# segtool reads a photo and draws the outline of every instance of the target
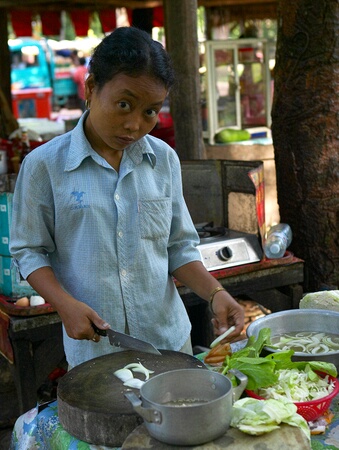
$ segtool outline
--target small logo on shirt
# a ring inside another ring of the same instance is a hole
[[[71,195],[75,203],[75,204],[71,206],[71,208],[72,210],[85,208],[89,208],[91,206],[83,204],[84,200],[83,198],[85,194],[85,192],[81,191],[82,192],[74,190],[72,193],[71,191]]]

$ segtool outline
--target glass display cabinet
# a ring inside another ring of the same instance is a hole
[[[204,126],[204,136],[210,144],[214,144],[214,136],[221,128],[230,127],[241,129],[261,126],[270,127],[271,123],[271,114],[272,86],[270,70],[275,52],[275,46],[263,39],[240,39],[236,40],[205,41],[206,86],[207,125]]]

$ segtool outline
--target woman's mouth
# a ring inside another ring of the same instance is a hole
[[[118,136],[116,137],[117,141],[126,146],[132,144],[135,140],[135,139],[129,136]]]

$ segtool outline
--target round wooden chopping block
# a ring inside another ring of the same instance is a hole
[[[130,388],[123,386],[123,382],[114,375],[115,371],[131,363],[142,363],[148,370],[153,370],[155,375],[172,370],[190,368],[205,368],[204,364],[196,358],[188,354],[166,350],[161,350],[162,356],[135,351],[124,351],[106,355],[93,359],[75,367],[60,379],[57,392],[59,420],[65,430],[78,439],[96,445],[102,445],[120,448],[127,436],[144,421],[134,410],[131,404],[124,395]],[[144,374],[134,372],[134,378],[146,379]],[[139,389],[132,389],[138,395]]]

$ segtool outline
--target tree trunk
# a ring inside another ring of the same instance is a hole
[[[290,224],[294,235],[291,247],[294,254],[305,260],[305,280],[304,291],[309,292],[324,289],[338,289],[339,281],[339,153],[338,148],[339,124],[338,120],[339,106],[338,88],[339,82],[339,43],[338,39],[339,27],[339,0],[279,0],[278,9],[278,32],[275,74],[275,90],[272,111],[272,134],[275,153],[278,199],[281,221]]]
[[[199,56],[197,30],[197,0],[164,0],[163,4],[164,8],[165,29],[166,35],[166,46],[172,58],[173,63],[177,76],[177,86],[173,88],[170,94],[170,105],[174,123],[176,150],[181,160],[200,159],[205,159],[205,150],[202,132],[202,124],[200,94],[199,63]]]

